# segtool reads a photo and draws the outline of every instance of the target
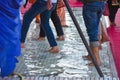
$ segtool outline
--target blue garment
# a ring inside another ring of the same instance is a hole
[[[30,24],[32,21],[37,15],[38,14],[42,15],[41,16],[41,23],[46,34],[48,40],[51,47],[57,46],[57,42],[56,41],[53,33],[49,23],[49,20],[51,16],[52,11],[55,9],[56,5],[54,2],[52,9],[50,10],[47,9],[46,4],[48,2],[41,0],[40,1],[36,1],[24,16],[23,21],[22,29],[21,34],[21,42],[24,43],[26,38],[26,36],[30,26]]]
[[[55,27],[57,34],[57,36],[61,36],[64,35],[63,28],[62,30],[62,25],[60,21],[59,17],[57,13],[57,7],[52,11],[51,15],[51,19]],[[39,37],[45,37],[46,35],[44,31],[42,26],[43,26],[41,23],[40,28],[40,32]]]
[[[87,27],[87,31],[89,38],[90,42],[96,42],[94,43],[98,42],[99,45],[98,36],[98,32],[99,28],[98,30],[99,26],[100,18],[101,18],[105,4],[105,2],[91,2],[89,3],[84,4],[83,9],[83,16],[85,23],[86,29]]]
[[[21,0],[0,0],[0,67],[1,71],[0,74],[1,72],[0,76],[4,77],[10,75],[14,70],[16,66],[17,61],[18,62],[16,58],[16,57],[20,55],[20,35],[21,25],[19,12],[20,4]]]

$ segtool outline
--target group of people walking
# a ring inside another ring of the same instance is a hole
[[[18,62],[16,57],[20,55],[21,49],[21,47],[24,47],[24,43],[31,23],[34,18],[38,15],[40,15],[38,19],[36,17],[36,22],[39,22],[40,24],[40,34],[38,39],[43,41],[46,35],[47,38],[51,48],[48,51],[52,53],[59,53],[60,50],[57,44],[56,40],[64,40],[65,39],[64,34],[62,27],[63,27],[67,26],[63,18],[65,18],[65,16],[62,18],[59,13],[60,10],[58,9],[64,8],[62,9],[64,13],[61,15],[65,15],[64,9],[66,9],[62,6],[65,6],[63,3],[61,8],[61,6],[56,6],[63,0],[38,0],[34,1],[32,6],[31,7],[25,14],[23,18],[22,24],[21,25],[20,14],[20,7],[21,7],[24,0],[3,0],[5,1],[0,1],[0,43],[0,66],[1,72],[0,76],[4,77],[7,76],[8,76],[13,73],[16,66],[17,61]],[[83,9],[83,17],[89,38],[89,44],[92,51],[99,66],[100,65],[101,65],[100,57],[99,56],[99,51],[101,42],[99,41],[104,40],[100,37],[99,39],[99,28],[100,20],[101,16],[102,16],[106,1],[104,0],[84,0],[83,3],[84,4]],[[112,7],[113,8],[114,6],[118,9],[118,4],[117,7],[114,5],[109,5],[110,11],[110,14],[109,16],[111,24],[115,24],[114,20],[115,16],[114,16],[117,10],[113,14],[111,11],[113,11],[115,10],[110,8]],[[50,25],[49,23],[49,19],[51,18],[56,30],[58,38],[56,39],[55,38]],[[88,55],[84,57],[90,60],[91,60],[90,56]],[[92,62],[87,65],[92,66],[94,65]],[[108,2],[109,4],[109,1],[113,1],[112,0],[108,0]]]
[[[0,76],[5,77],[5,76],[9,76],[10,74],[14,73],[14,70],[16,66],[17,60],[17,56],[19,56],[21,52],[21,43],[23,44],[25,41],[27,33],[29,29],[30,24],[35,17],[39,14],[40,14],[41,23],[40,21],[40,23],[43,30],[43,34],[40,34],[45,36],[46,35],[51,48],[52,49],[48,50],[49,52],[54,53],[58,53],[60,51],[57,45],[57,43],[51,28],[49,23],[49,19],[51,18],[56,28],[57,33],[58,37],[57,40],[64,40],[64,34],[62,29],[62,25],[59,18],[57,14],[56,8],[58,0],[36,0],[32,6],[25,14],[23,18],[23,20],[21,23],[20,16],[20,8],[24,2],[26,0],[3,0],[5,1],[0,1],[0,18],[0,31],[1,29],[0,36],[0,41],[1,39],[0,46],[0,66],[1,72]]]
[[[37,16],[36,21],[36,22],[40,22],[40,34],[38,40],[43,40],[45,39],[45,35],[46,36],[50,45],[51,49],[48,51],[53,53],[57,53],[59,52],[59,48],[57,47],[57,43],[55,39],[54,35],[49,24],[49,19],[50,17],[55,27],[57,34],[58,37],[57,40],[64,40],[64,35],[62,27],[66,26],[65,20],[65,12],[61,12],[64,13],[64,15],[60,16],[62,15],[59,16],[57,10],[59,11],[60,8],[64,8],[65,6],[62,0],[57,0],[59,1],[55,0],[57,1],[54,0],[52,4],[50,3],[49,2],[49,0],[47,3],[44,1],[38,1],[34,1],[34,2],[31,0],[30,3],[31,1],[33,5],[32,6],[25,14],[23,18],[23,22],[21,38],[21,42],[22,42],[21,46],[24,47],[24,44],[26,36],[27,33],[31,22],[34,18],[35,17]],[[46,9],[46,4],[49,4],[52,5],[52,8],[49,10],[48,10],[51,6],[47,6],[47,7]],[[44,7],[39,4],[43,4],[43,2],[44,2]],[[39,19],[37,15],[39,15],[40,13]],[[61,17],[64,16],[63,18]],[[60,17],[62,18],[59,18]]]

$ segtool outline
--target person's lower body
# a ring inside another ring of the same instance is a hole
[[[24,44],[28,30],[29,30],[29,27],[33,19],[40,13],[46,10],[45,4],[40,3],[42,4],[35,2],[32,6],[25,14],[23,18],[22,30],[21,31],[21,48],[24,48],[25,47]]]
[[[44,30],[43,29],[41,25],[40,27],[40,31],[39,38],[37,40],[41,41],[45,41],[45,39],[46,35]],[[61,41],[65,40],[64,34],[60,34],[59,36],[57,29],[56,29],[58,36],[56,39],[57,41]]]
[[[38,23],[40,22],[40,15],[39,13],[36,17],[36,18],[35,22]],[[32,5],[37,1],[35,0],[29,0],[29,4],[30,2]]]
[[[100,19],[102,15],[102,14],[105,4],[105,2],[93,2],[89,3],[86,3],[83,7],[83,19],[84,19],[87,30],[87,31],[89,38],[90,47],[96,60],[99,66],[100,64],[101,66],[101,62],[99,54],[99,48],[100,44],[98,36],[99,28],[98,30],[99,26]],[[91,66],[94,65],[92,61],[91,63],[87,64]],[[89,56],[88,54],[87,57]]]
[[[101,44],[105,42],[109,41],[109,38],[106,31],[104,25],[103,27],[102,21],[100,21],[99,26],[98,35],[98,39],[100,43],[100,47],[98,48],[102,49],[102,48]]]
[[[98,41],[94,42],[96,41],[92,42],[90,42],[90,49],[92,50],[94,57],[96,60],[98,65],[100,66],[101,64],[101,62],[99,54],[100,47],[100,43]],[[89,54],[87,56],[83,56],[83,58],[88,60],[92,61],[92,60]],[[93,62],[89,63],[86,65],[90,66],[94,66]],[[98,45],[98,43],[99,43],[99,44]]]
[[[0,36],[0,40],[2,41],[2,43],[0,43],[0,69],[2,70],[0,71],[0,77],[3,77],[3,78],[8,76],[14,73],[13,72],[15,71],[16,65],[18,63],[17,57],[20,56],[21,53],[20,51],[21,51],[21,48],[20,48],[20,41],[19,41],[19,38],[15,37],[15,36],[18,36],[18,35],[15,35],[15,34],[13,35],[14,36],[14,40],[13,37],[11,37],[9,36],[9,40],[5,39],[2,37],[2,40],[1,40],[1,35]],[[10,33],[9,35],[11,35]],[[4,40],[3,42],[2,40]],[[1,46],[1,44],[3,45]],[[10,29],[11,30],[11,29]],[[16,34],[17,34],[17,33]],[[5,34],[4,34],[5,35]],[[8,36],[7,37],[8,37]]]
[[[46,35],[51,48],[49,51],[49,52],[54,53],[58,53],[60,51],[57,45],[57,43],[55,39],[54,35],[50,26],[49,21],[52,11],[55,9],[55,4],[53,4],[53,6],[51,10],[47,10],[41,13],[41,22],[43,30],[44,30]]]
[[[38,40],[40,41],[44,41],[45,40],[46,34],[43,28],[43,26],[40,22],[40,30]]]
[[[68,27],[68,25],[66,24],[65,11],[65,7],[60,7],[62,8],[57,8],[57,13],[60,19],[62,26],[63,27]]]
[[[55,40],[62,41],[65,39],[64,36],[64,35],[61,23],[57,13],[56,9],[52,11],[51,15],[51,19],[53,23],[57,33],[58,38]],[[43,27],[41,23],[40,26],[40,32],[38,40],[42,41],[45,40],[45,33],[42,27]]]
[[[40,3],[37,3],[37,2],[33,4],[31,8],[27,11],[23,18],[23,21],[21,33],[21,42],[24,43],[26,38],[27,33],[29,29],[29,27],[33,19],[39,14],[46,10],[46,6],[44,2],[44,4]]]
[[[46,33],[49,43],[52,48],[53,50],[54,48],[54,51],[50,49],[50,52],[57,53],[59,52],[59,48],[57,47],[57,43],[56,42],[52,31],[49,24],[49,19],[51,15],[51,13],[55,6],[55,4],[53,4],[53,6],[51,10],[47,10],[46,5],[46,1],[38,1],[40,2],[35,2],[35,4],[33,4],[31,8],[29,10],[25,15],[24,17],[22,29],[21,34],[21,43],[23,44],[25,41],[28,30],[31,22],[35,17],[36,15],[41,14],[42,18],[41,16],[41,23],[43,24],[45,33]]]
[[[63,35],[61,36],[57,36],[59,37],[55,39],[58,41],[64,41],[65,39]],[[36,40],[42,41],[45,41],[45,37],[40,37]]]
[[[57,8],[52,12],[51,17],[51,19],[55,27],[58,38],[55,40],[62,41],[64,40],[64,33],[62,28],[62,24],[59,17],[57,13]]]
[[[104,26],[103,25],[101,21],[100,21],[101,33],[101,39],[100,37],[101,43],[103,43],[109,41],[109,38],[106,31]]]
[[[8,76],[13,73],[16,67],[16,65],[18,62],[17,58],[21,55],[20,40],[21,24],[20,20],[20,16],[18,16],[19,14],[19,10],[16,9],[15,14],[16,12],[16,17],[15,15],[13,16],[13,14],[9,14],[9,16],[8,15],[6,16],[1,16],[0,20],[1,21],[3,21],[0,24],[1,27],[0,28],[1,32],[0,30],[0,77],[4,78],[4,77]],[[3,12],[2,14],[4,14],[4,9]],[[7,18],[9,17],[12,16],[11,18]],[[0,14],[1,15],[1,12]]]

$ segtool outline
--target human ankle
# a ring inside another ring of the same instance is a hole
[[[49,51],[49,52],[54,53],[59,53],[60,52],[60,48],[59,50],[58,46],[56,46],[52,47]]]

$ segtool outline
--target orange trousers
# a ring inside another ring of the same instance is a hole
[[[57,9],[57,13],[60,19],[62,25],[66,25],[65,12],[65,5],[63,1],[64,0],[58,0]]]
[[[60,7],[62,8],[57,8],[57,13],[60,19],[62,25],[66,25],[66,21],[65,14],[65,7]]]

